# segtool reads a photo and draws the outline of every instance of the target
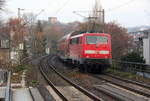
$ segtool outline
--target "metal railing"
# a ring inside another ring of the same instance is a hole
[[[8,72],[7,84],[6,88],[5,97],[5,101],[11,101],[11,72]]]
[[[150,78],[150,65],[142,63],[130,62],[124,61],[112,60],[112,69],[117,70],[124,72],[128,72],[138,74],[144,77],[146,77]]]
[[[7,75],[8,77],[7,72],[6,70],[0,70],[0,84],[7,82]]]
[[[0,70],[0,83],[2,87],[5,87],[5,92],[4,95],[5,93],[4,97],[5,101],[11,101],[11,72],[10,72],[6,70]]]

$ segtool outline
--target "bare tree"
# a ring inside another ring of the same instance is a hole
[[[111,34],[112,44],[112,52],[113,58],[117,58],[117,59],[124,55],[128,53],[130,46],[131,48],[132,43],[129,43],[130,39],[128,35],[127,29],[122,27],[118,24],[115,22],[111,22],[106,24],[105,25],[104,30],[106,31],[104,32]]]
[[[80,25],[79,30],[83,31],[92,32],[103,32],[104,22],[104,9],[103,11],[102,6],[100,2],[98,1],[100,0],[95,0],[95,4],[93,8],[92,12],[90,12],[89,17],[85,18],[88,19],[83,23]]]
[[[29,54],[34,55],[35,51],[35,48],[36,34],[35,28],[36,24],[36,18],[34,14],[32,13],[27,13],[23,15],[24,25],[26,27],[27,31],[27,38],[29,39],[29,43],[28,41],[30,48],[28,50]]]
[[[103,23],[101,24],[105,23],[103,21],[104,18],[103,17],[103,11],[102,6],[100,2],[100,0],[96,0],[95,3],[92,14],[93,18],[95,21],[95,22],[99,23]]]
[[[44,27],[41,21],[39,19],[36,25],[36,31],[35,29],[36,33],[35,38],[36,38],[35,43],[35,50],[37,54],[41,55],[45,53],[45,42],[46,38],[44,33],[43,30]]]
[[[23,19],[24,17],[26,27],[28,30],[28,38],[30,38],[30,51],[32,55],[40,55],[44,53],[45,48],[44,44],[45,36],[43,30],[43,29],[45,25],[46,24],[44,24],[39,20],[37,21],[36,19],[37,15],[33,15],[32,13],[28,14],[24,14]]]

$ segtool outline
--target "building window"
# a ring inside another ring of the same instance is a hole
[[[9,40],[0,40],[0,48],[9,48]]]

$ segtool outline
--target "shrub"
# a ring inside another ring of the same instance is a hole
[[[26,65],[20,65],[16,67],[16,70],[19,71],[23,71],[28,69],[28,66]]]
[[[145,63],[145,61],[143,57],[141,56],[139,56],[141,55],[136,52],[131,52],[133,53],[129,53],[126,55],[121,57],[121,61],[134,62],[141,63]]]

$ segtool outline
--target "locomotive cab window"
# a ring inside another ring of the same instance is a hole
[[[108,42],[108,37],[104,36],[86,36],[86,40],[87,44],[99,44],[97,43],[103,44],[107,44]]]
[[[101,44],[107,44],[108,42],[108,37],[102,36],[97,37],[99,38],[100,45]]]
[[[86,36],[87,45],[88,44],[96,44],[97,42],[97,36]]]

